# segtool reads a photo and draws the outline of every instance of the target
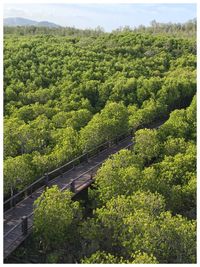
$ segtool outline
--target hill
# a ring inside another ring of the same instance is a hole
[[[28,19],[19,17],[14,17],[12,18],[5,18],[3,22],[4,24],[4,26],[32,26],[43,27],[56,28],[60,27],[60,26],[54,23],[46,21],[40,21],[40,22],[33,20]]]

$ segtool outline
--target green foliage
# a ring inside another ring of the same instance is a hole
[[[97,251],[88,258],[84,258],[81,262],[81,263],[88,264],[96,264],[94,263],[103,264],[150,264],[148,263],[153,264],[159,263],[158,262],[154,256],[152,255],[149,256],[147,253],[142,253],[139,251],[138,251],[134,254],[131,255],[131,259],[127,260],[126,260],[122,257],[118,258],[109,253],[107,253],[103,251]]]
[[[96,210],[95,215],[95,220],[91,219],[83,224],[82,234],[86,233],[83,235],[84,243],[91,244],[97,243],[93,249],[107,251],[115,255],[117,252],[118,257],[122,257],[129,260],[129,263],[134,263],[130,259],[135,252],[135,262],[151,261],[155,261],[172,263],[195,262],[195,221],[190,221],[179,215],[173,216],[168,212],[164,212],[165,206],[164,199],[161,195],[148,192],[137,192],[130,197],[121,196],[114,198],[106,203],[106,206]],[[88,261],[103,260],[105,256],[98,253],[91,257]],[[144,252],[146,254],[136,254],[139,250]],[[148,255],[154,255],[156,259],[152,256],[150,258],[146,257]],[[114,260],[114,258],[107,258],[107,264],[109,260]],[[93,253],[90,248],[88,248],[91,254]]]
[[[118,263],[118,261],[114,256],[109,253],[108,253],[101,251],[97,251],[88,258],[83,259],[81,262],[81,263],[86,264],[96,264],[94,263],[103,264],[113,264]]]
[[[51,141],[53,146],[53,150],[52,148],[50,155],[49,153],[49,159],[51,163],[51,168],[53,167],[57,167],[65,162],[66,162],[73,158],[77,155],[79,147],[78,146],[78,135],[76,131],[72,128],[70,127],[65,127],[67,128],[62,128],[55,130],[57,131],[52,131]]]
[[[135,144],[132,152],[123,150],[106,161],[97,173],[95,182],[96,188],[93,196],[98,203],[93,213],[93,217],[82,223],[80,231],[83,252],[86,258],[82,260],[88,263],[103,262],[108,263],[112,262],[119,263],[158,263],[196,263],[196,220],[196,197],[196,147],[193,139],[193,135],[187,133],[181,125],[179,129],[174,122],[174,126],[181,135],[176,137],[163,130],[166,124],[171,123],[171,117],[159,130],[151,130],[145,129],[137,131],[135,137]],[[191,120],[186,116],[188,126],[192,125],[196,118],[193,115]],[[148,167],[142,167],[140,159],[143,157],[149,165]],[[190,107],[185,110],[179,110],[186,113],[194,107],[195,100],[193,100]],[[129,107],[129,113],[137,109],[135,106]],[[162,145],[163,135],[161,134],[165,134],[164,142]],[[153,162],[154,157],[157,161]],[[133,170],[138,172],[132,173]]]
[[[148,163],[155,159],[159,156],[161,148],[161,145],[159,141],[157,132],[156,130],[148,129],[140,129],[142,130],[138,130],[135,134],[135,139],[134,137],[133,142],[135,142],[134,148],[134,152],[138,155],[137,156],[143,160],[144,164]]]
[[[158,101],[152,98],[149,99],[144,101],[141,108],[139,109],[134,105],[128,107],[129,117],[129,127],[135,129],[136,131],[138,127],[144,126],[151,123],[152,122],[156,119],[158,119],[162,117],[163,115],[167,113],[166,109],[166,105],[162,104]]]
[[[185,153],[189,144],[183,139],[185,138],[176,138],[169,136],[165,142],[163,147],[163,151],[162,153],[167,156],[174,156],[179,153]]]
[[[90,120],[92,116],[91,112],[86,109],[81,109],[77,111],[66,112],[62,111],[53,116],[52,120],[55,125],[56,128],[59,128],[72,127],[76,130],[79,130],[87,124]]]
[[[132,256],[133,260],[130,261],[130,260],[125,263],[140,264],[157,264],[159,263],[155,257],[151,254],[151,255],[146,254],[148,253],[138,251],[130,256]]]
[[[149,79],[147,79],[142,76],[142,77],[138,79],[137,94],[137,98],[139,103],[141,104],[146,100],[150,98],[150,97],[155,98],[158,91],[161,89],[163,81],[162,80],[160,77],[152,77]]]
[[[45,191],[42,194],[34,203],[34,233],[42,243],[44,251],[45,250],[59,246],[61,244],[69,238],[70,236],[72,226],[77,223],[77,221],[81,219],[81,213],[80,208],[78,202],[74,202],[71,200],[72,194],[68,191],[61,192],[56,185],[51,188],[49,188]]]
[[[11,118],[9,119],[5,118],[4,121],[4,157],[12,156],[13,157],[17,156],[20,150],[20,142],[19,137],[20,131],[19,133],[20,127],[22,127],[24,124],[25,123],[17,118]]]
[[[150,27],[141,26],[137,29],[122,28],[107,34],[99,28],[92,30],[79,30],[72,28],[51,29],[34,27],[5,28],[4,44],[4,191],[7,198],[16,190],[22,189],[40,176],[79,155],[97,146],[114,138],[131,130],[135,132],[134,146],[131,151],[123,150],[109,158],[97,172],[94,188],[89,190],[89,201],[86,205],[85,217],[81,216],[80,204],[72,201],[70,192],[60,192],[56,186],[46,190],[35,202],[34,233],[35,250],[42,250],[45,254],[46,262],[91,263],[195,263],[196,257],[196,207],[196,42],[193,36],[196,30],[196,21],[183,24],[163,24],[153,21]],[[142,129],[161,119],[165,118],[170,114],[169,118],[158,130]]]
[[[172,210],[176,213],[178,212],[185,215],[187,214],[191,216],[188,217],[194,217],[196,205],[194,199],[195,199],[196,189],[194,178],[196,170],[196,150],[194,145],[189,147],[184,154],[179,153],[174,156],[166,156],[161,162],[144,169],[143,174],[143,187],[149,189],[154,192],[158,192],[162,194],[165,198],[167,203],[167,207]]]
[[[136,95],[137,82],[135,78],[133,78],[127,79],[123,78],[119,80],[114,84],[111,95],[109,99],[112,101],[119,102],[123,101],[125,105],[127,105],[136,101]]]
[[[97,30],[88,30],[82,31],[72,28],[52,29],[32,27],[22,28],[7,28],[4,37],[4,115],[4,157],[14,157],[29,153],[34,158],[33,171],[36,177],[46,170],[45,164],[52,169],[75,156],[132,128],[136,129],[164,116],[173,108],[188,105],[195,92],[196,86],[196,74],[195,41],[178,38],[174,39],[165,35],[161,36],[155,36],[128,30],[117,31],[110,34]],[[178,128],[169,126],[175,135],[181,124],[183,128],[178,136],[182,137],[188,130],[188,136],[195,138],[195,121],[190,131],[187,123],[192,120],[195,108],[187,114],[187,122],[177,114],[176,119],[181,119]],[[66,133],[75,136],[76,141],[69,141],[70,137],[66,137]],[[76,132],[69,130],[71,126]],[[41,167],[38,161],[41,157]],[[54,35],[49,35],[50,31]]]
[[[130,238],[130,234],[128,234],[127,225],[127,220],[133,215],[135,219],[135,228],[133,237],[135,243],[139,242],[138,246],[135,247],[136,250],[141,249],[145,246],[144,241],[141,237],[144,233],[144,229],[148,228],[153,218],[159,215],[164,209],[165,205],[163,197],[158,194],[153,194],[149,192],[139,192],[139,191],[128,197],[122,196],[118,196],[113,198],[106,203],[106,205],[101,208],[99,208],[95,211],[95,215],[96,219],[92,219],[88,220],[82,225],[81,234],[83,237],[83,243],[87,243],[88,245],[86,252],[92,253],[96,250],[101,249],[114,253],[120,256],[126,256],[131,254],[133,250],[129,253],[128,243]]]
[[[196,237],[195,222],[187,220],[179,215],[173,217],[169,212],[165,212],[160,214],[157,218],[152,220],[147,214],[141,213],[142,217],[131,216],[127,218],[125,222],[126,226],[125,237],[129,236],[129,239],[123,243],[128,249],[138,249],[140,248],[149,254],[153,254],[157,258],[159,262],[166,263],[181,263],[186,262],[195,263],[195,255]]]
[[[196,94],[193,98],[192,102],[189,107],[188,106],[186,113],[187,111],[187,122],[189,123],[190,127],[190,137],[192,140],[196,140],[197,119],[197,99]]]
[[[17,189],[21,189],[26,185],[27,185],[33,181],[34,175],[32,168],[31,160],[31,156],[26,154],[19,156],[12,158],[13,157],[8,157],[4,162],[4,180],[5,178],[4,187],[4,192],[6,195],[13,192],[13,191]]]
[[[31,156],[32,156],[32,161],[31,161],[33,168],[34,174],[37,176],[35,177],[39,177],[50,170],[52,165],[52,162],[49,160],[51,159],[49,155],[41,155],[38,151],[34,151],[36,152],[33,152]]]
[[[157,245],[157,251],[155,255],[160,262],[177,263],[196,263],[196,252],[195,254],[196,246],[196,221],[189,221],[183,217],[179,215],[173,216],[168,212],[161,214],[161,215],[158,221],[158,231],[156,235],[158,247]]]
[[[192,99],[191,98],[190,96],[195,94],[196,90],[196,75],[195,71],[189,72],[191,71],[187,68],[178,68],[175,70],[170,72],[166,79],[165,80],[163,85],[161,89],[158,93],[158,95],[160,103],[164,104],[168,106],[168,110],[174,109],[176,107],[180,108],[181,107],[185,105],[185,103],[188,103],[188,99]]]
[[[188,139],[189,133],[190,131],[189,126],[186,119],[186,110],[180,109],[182,110],[177,110],[173,111],[170,115],[170,119],[161,127],[160,132],[161,137],[163,137],[163,139],[168,136],[171,136],[180,138],[184,138]]]
[[[80,132],[80,140],[81,146],[84,150],[88,150],[104,142],[112,139],[117,136],[126,132],[128,127],[128,116],[127,111],[124,105],[120,103],[114,103],[111,102],[106,105],[102,110],[100,114],[96,114],[88,124],[87,126],[83,128]]]
[[[184,138],[187,140],[191,139],[195,141],[196,135],[196,97],[195,95],[190,106],[186,109],[176,110],[171,113],[170,116],[169,120],[166,121],[162,126],[159,131],[160,138],[164,140],[165,140],[167,136],[171,136],[175,138],[175,137]]]
[[[188,182],[181,186],[182,185],[175,185],[172,187],[171,194],[171,202],[170,200],[171,209],[177,212],[178,213],[188,217],[188,218],[195,219],[196,217],[196,198],[197,192],[196,177],[195,173],[189,173],[188,172],[187,177]]]
[[[134,158],[131,151],[125,150],[121,150],[120,152],[114,155],[104,163],[97,173],[95,178],[95,182],[98,188],[98,193],[99,199],[104,203],[110,199],[115,196],[122,195],[128,195],[135,191],[136,191],[140,188],[141,178],[141,172],[137,164],[134,164]]]

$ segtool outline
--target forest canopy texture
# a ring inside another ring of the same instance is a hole
[[[196,263],[196,42],[195,35],[189,37],[186,30],[173,28],[173,34],[167,33],[163,25],[157,25],[155,32],[142,28],[137,31],[126,28],[108,33],[101,31],[86,31],[67,29],[52,30],[45,28],[29,27],[5,28],[4,41],[4,195],[5,199],[26,187],[43,175],[106,141],[111,139],[132,129],[134,146],[131,150],[124,149],[107,159],[97,173],[87,201],[72,201],[70,192],[62,192],[56,187],[49,188],[35,203],[34,231],[30,243],[30,249],[20,247],[17,253],[27,259],[37,252],[39,262],[74,263]],[[166,121],[157,129],[147,129],[153,122]],[[194,22],[190,26],[194,29]]]

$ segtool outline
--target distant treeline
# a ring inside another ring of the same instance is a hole
[[[101,27],[97,27],[94,29],[85,29],[85,30],[74,28],[76,27],[61,27],[55,28],[36,26],[4,26],[4,33],[7,34],[14,34],[23,36],[24,35],[49,35],[68,36],[86,36],[84,37],[91,36],[98,36],[101,34],[105,34],[104,29]]]
[[[138,33],[142,33],[161,34],[165,34],[173,36],[186,37],[195,37],[196,35],[197,22],[195,17],[195,19],[190,20],[185,23],[160,23],[153,20],[150,24],[150,26],[141,25],[137,27],[133,27],[127,26],[121,27],[113,31],[112,33],[128,31],[132,31]],[[90,36],[106,34],[103,28],[99,26],[94,29],[86,29],[82,30],[74,27],[66,27],[52,28],[48,27],[26,26],[4,26],[4,34],[14,34],[23,36],[24,35],[31,35],[48,34],[64,36]]]
[[[120,28],[115,31],[133,31],[139,33],[146,33],[157,34],[164,33],[172,36],[187,37],[196,37],[196,33],[197,23],[196,18],[191,20],[190,20],[185,23],[170,23],[172,22],[166,23],[160,23],[154,20],[150,23],[150,26],[145,27],[144,25],[140,25],[140,26],[134,28],[126,27]]]

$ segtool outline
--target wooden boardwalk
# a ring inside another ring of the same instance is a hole
[[[30,196],[29,196],[20,202],[14,207],[4,212],[4,259],[12,253],[27,237],[31,233],[32,229],[33,221],[33,204],[36,199],[40,196],[45,189],[45,186],[43,186],[37,190]],[[101,165],[110,155],[115,153],[124,148],[127,148],[133,145],[132,144],[131,137],[127,137],[119,143],[112,146],[101,152],[97,155],[89,159],[87,163],[83,163],[77,166],[71,170],[66,172],[55,178],[48,183],[48,187],[55,185],[57,185],[61,190],[70,189],[70,184],[73,180],[74,192],[76,194],[91,184],[93,180],[92,178],[97,170]],[[25,216],[28,218],[28,231],[23,233],[22,228],[22,217]]]
[[[70,189],[75,195],[87,187],[93,182],[93,178],[97,170],[108,157],[124,148],[129,149],[133,145],[132,138],[132,132],[115,138],[114,141],[110,141],[99,146],[100,150],[95,148],[93,152],[96,151],[96,155],[92,156],[87,153],[77,158],[55,170],[51,171],[49,174],[54,175],[51,181],[47,180],[49,187],[56,185],[62,190]],[[33,203],[42,193],[45,189],[44,185],[40,187],[41,183],[39,182],[45,182],[45,177],[42,177],[24,190],[8,200],[4,202],[4,208],[6,207],[4,214],[4,259],[10,255],[28,236],[31,233],[33,224]],[[17,197],[26,195],[29,189],[29,195],[23,199],[14,206],[7,206],[11,200],[13,201]],[[158,128],[166,121],[167,117],[161,121],[153,123],[146,128]],[[66,171],[65,167],[72,167],[70,170]],[[86,155],[88,160],[80,161],[80,159],[84,160]],[[36,185],[38,186],[36,190],[32,189]],[[83,162],[78,165],[75,162]],[[109,144],[113,144],[110,147]]]

